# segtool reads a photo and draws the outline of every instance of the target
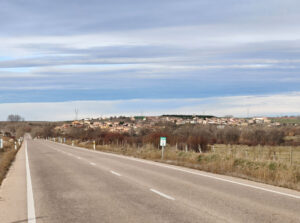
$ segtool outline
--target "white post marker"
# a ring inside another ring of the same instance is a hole
[[[3,149],[3,139],[1,137],[0,142],[0,149]]]
[[[160,145],[162,148],[162,155],[161,159],[165,158],[164,157],[164,148],[166,145],[166,137],[160,137]]]
[[[17,142],[15,140],[14,145],[15,150],[17,150]]]
[[[96,150],[96,143],[97,142],[93,141],[93,149]]]

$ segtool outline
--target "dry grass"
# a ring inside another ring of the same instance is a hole
[[[17,152],[18,151],[13,149],[9,148],[11,149],[6,149],[0,152],[0,186],[6,174],[9,169],[10,166],[14,159]]]
[[[201,170],[210,172],[238,177],[255,181],[288,188],[300,191],[300,166],[297,162],[299,158],[294,155],[293,162],[291,165],[290,160],[290,147],[264,147],[233,146],[218,145],[214,146],[214,150],[208,153],[201,153],[179,151],[172,147],[167,147],[165,151],[164,160],[161,160],[161,151],[149,145],[139,148],[127,146],[123,147],[119,147],[111,145],[102,146],[98,145],[96,149],[101,151],[114,153],[167,163]],[[76,143],[77,146],[92,149],[92,143]],[[293,147],[293,154],[300,152],[300,147]]]
[[[18,151],[21,146],[18,146],[18,150],[15,150],[14,147],[14,140],[7,137],[3,137],[4,141],[4,148],[2,149],[0,149],[0,184],[1,186],[2,182],[6,175],[12,163],[13,162]]]

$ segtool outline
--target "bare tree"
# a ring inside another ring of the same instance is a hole
[[[13,122],[17,122],[24,121],[24,118],[19,115],[15,114],[12,114],[7,117],[7,121]]]

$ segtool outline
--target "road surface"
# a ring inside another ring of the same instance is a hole
[[[27,208],[27,216],[23,219],[19,219],[0,222],[49,222],[54,223],[73,222],[128,222],[132,223],[137,222],[145,223],[176,222],[180,223],[185,222],[278,222],[300,222],[300,193],[295,191],[257,183],[240,179],[179,167],[111,154],[82,149],[43,140],[32,140],[28,139],[24,147],[19,155],[25,157],[24,165],[27,169],[27,182],[20,182],[20,187],[27,186],[27,195],[25,195],[24,204]]]

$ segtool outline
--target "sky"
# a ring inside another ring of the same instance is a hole
[[[80,118],[120,115],[202,114],[222,116],[233,115],[238,117],[300,115],[300,16],[299,12],[300,0],[162,0],[108,0],[0,0],[0,120],[5,120],[9,114],[20,114],[27,120],[69,120],[75,117],[74,109],[78,109]]]

